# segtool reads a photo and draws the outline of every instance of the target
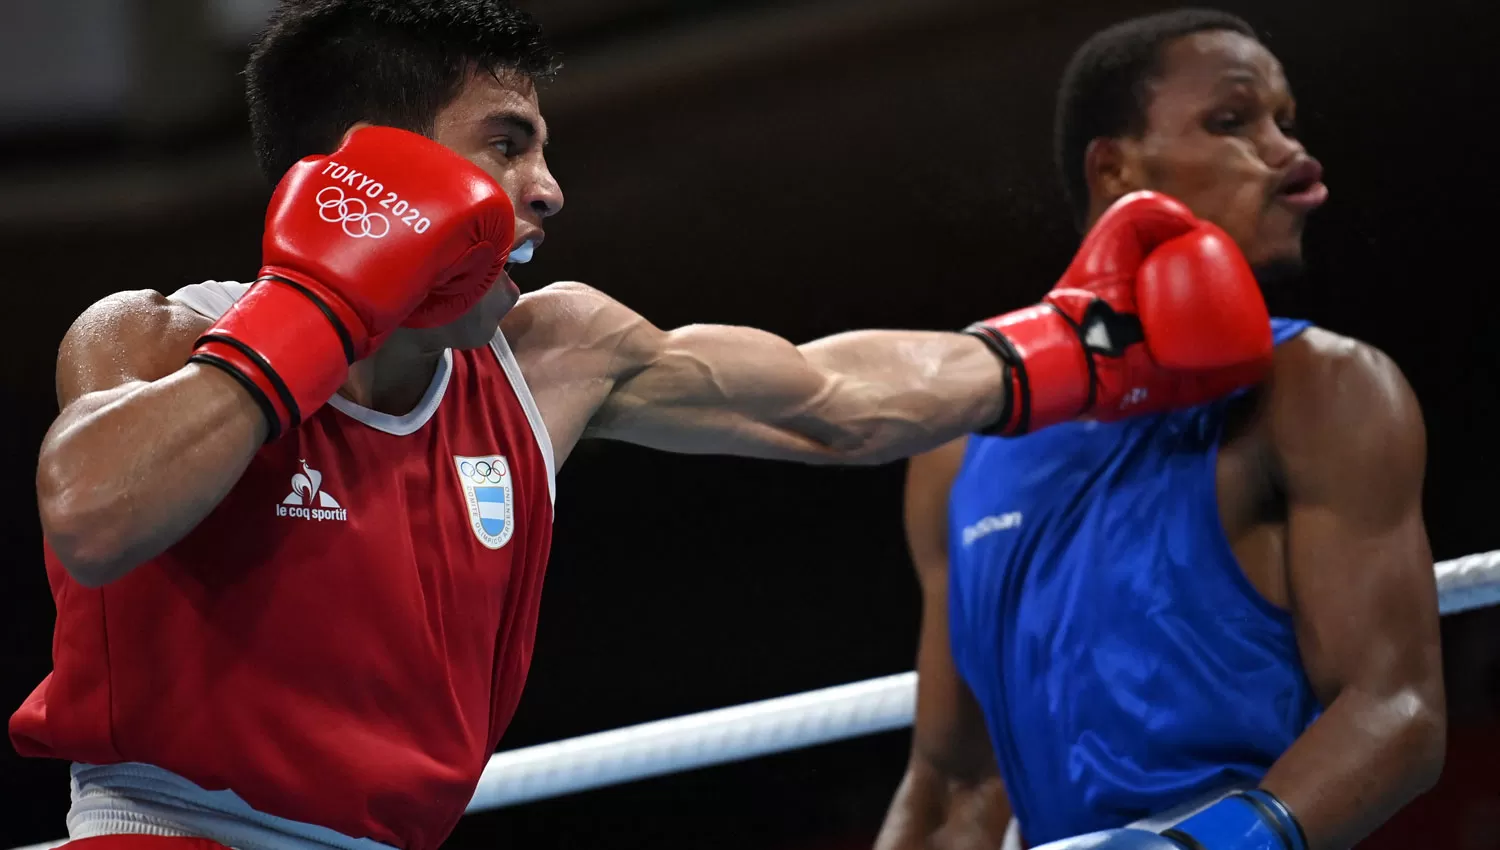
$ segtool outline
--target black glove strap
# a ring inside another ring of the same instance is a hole
[[[269,399],[257,384],[238,369],[213,354],[200,352],[192,354],[187,362],[206,364],[219,369],[234,378],[250,395],[262,412],[268,424],[267,444],[280,437],[281,429],[279,419]]]
[[[986,436],[1018,436],[1028,432],[1030,417],[1030,396],[1029,381],[1023,360],[1007,338],[995,328],[982,323],[976,323],[965,329],[964,333],[977,337],[986,344],[1001,362],[1004,397],[1001,412],[994,422],[977,433]],[[1006,428],[1015,412],[1017,403],[1020,407],[1015,428]]]
[[[1106,301],[1101,299],[1091,302],[1084,312],[1081,322],[1076,322],[1064,312],[1057,310],[1058,314],[1073,327],[1083,349],[1089,374],[1089,387],[1086,401],[1080,413],[1093,410],[1096,403],[1099,383],[1098,366],[1095,355],[1114,358],[1123,357],[1128,346],[1144,343],[1143,329],[1137,316],[1119,313]]]
[[[352,365],[356,359],[353,341],[346,327],[327,305],[324,301],[298,282],[279,275],[262,275],[255,282],[275,282],[288,286],[308,299],[325,317],[338,335],[348,364]]]
[[[1118,312],[1104,300],[1099,299],[1090,303],[1084,312],[1081,323],[1074,323],[1085,350],[1107,357],[1122,357],[1130,346],[1145,342],[1143,329],[1139,316]]]

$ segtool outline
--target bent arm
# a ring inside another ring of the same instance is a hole
[[[1282,799],[1301,822],[1313,849],[1350,847],[1435,783],[1442,767],[1446,729],[1436,585],[1420,504],[1425,461],[1425,435],[1418,403],[1395,365],[1374,349],[1347,342],[1344,348],[1283,376],[1279,369],[1272,383],[1272,430],[1287,489],[1288,568],[1296,630],[1304,666],[1327,710],[1274,765],[1262,784]]]
[[[105,299],[84,312],[65,336],[58,359],[57,388],[61,412],[43,440],[38,464],[37,493],[43,529],[50,546],[75,579],[90,587],[114,581],[184,537],[226,496],[266,437],[266,419],[247,393],[221,370],[185,363],[197,338],[209,322],[153,293],[126,293]]]
[[[926,847],[947,850],[994,850],[1001,845],[1012,812],[995,764],[992,748],[978,703],[955,667],[948,636],[947,593],[948,560],[946,542],[948,492],[963,454],[963,440],[911,461],[907,480],[905,515],[908,542],[922,588],[923,612],[918,655],[918,690],[916,719],[908,767],[891,803],[875,847],[879,850],[921,850]]]
[[[863,331],[841,334],[799,346],[768,332],[742,327],[696,325],[665,332],[635,313],[595,292],[585,323],[591,345],[608,350],[612,388],[590,421],[587,435],[626,441],[674,452],[728,454],[819,463],[882,463],[925,451],[992,424],[1001,414],[1006,392],[1002,364],[981,340],[958,333],[907,331]]]

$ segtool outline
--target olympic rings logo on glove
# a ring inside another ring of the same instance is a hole
[[[379,239],[385,237],[391,229],[390,221],[383,213],[369,211],[366,201],[357,197],[347,197],[339,186],[329,186],[319,191],[315,198],[321,219],[330,223],[341,223],[343,230],[349,237]]]

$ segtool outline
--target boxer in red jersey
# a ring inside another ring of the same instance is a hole
[[[263,269],[252,284],[206,282],[174,293],[118,293],[87,309],[62,342],[57,378],[61,412],[42,445],[37,488],[57,617],[53,671],[11,719],[11,739],[22,754],[73,762],[72,838],[107,846],[211,842],[236,847],[437,848],[459,817],[514,710],[526,675],[550,538],[554,473],[582,437],[612,438],[679,452],[716,452],[817,463],[876,463],[932,448],[973,430],[1014,434],[1081,416],[1108,419],[1211,398],[1261,376],[1272,350],[1265,308],[1247,264],[1224,235],[1166,197],[1126,197],[1093,228],[1086,255],[1041,305],[978,323],[968,334],[864,330],[797,346],[757,329],[699,325],[665,332],[595,289],[564,282],[521,298],[502,264],[527,260],[564,200],[542,154],[547,136],[534,85],[553,64],[531,19],[495,0],[288,0],[254,52],[247,77],[260,165],[279,184],[266,218]]]

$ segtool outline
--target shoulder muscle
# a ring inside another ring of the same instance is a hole
[[[639,335],[654,329],[632,311],[599,290],[581,283],[567,282],[553,284],[523,296],[501,323],[501,329],[539,406],[560,465],[581,438],[622,377],[628,376],[634,348],[640,348]]]
[[[596,288],[577,282],[558,282],[523,296],[500,326],[519,358],[524,353],[557,352],[588,353],[587,364],[594,377],[616,377],[623,364],[631,361],[630,349],[639,346],[643,333],[655,329],[638,314]]]
[[[1419,493],[1425,466],[1425,430],[1420,408],[1410,385],[1394,362],[1374,346],[1324,331],[1314,330],[1285,345],[1278,355],[1269,388],[1272,442],[1283,467],[1290,500],[1302,503],[1343,502],[1379,522]]]
[[[208,320],[186,307],[172,302],[157,292],[144,290],[117,293],[106,297],[88,308],[73,322],[60,347],[57,370],[57,390],[60,405],[65,406],[79,396],[136,380],[157,380],[181,368],[190,354],[193,343],[209,324]]]

